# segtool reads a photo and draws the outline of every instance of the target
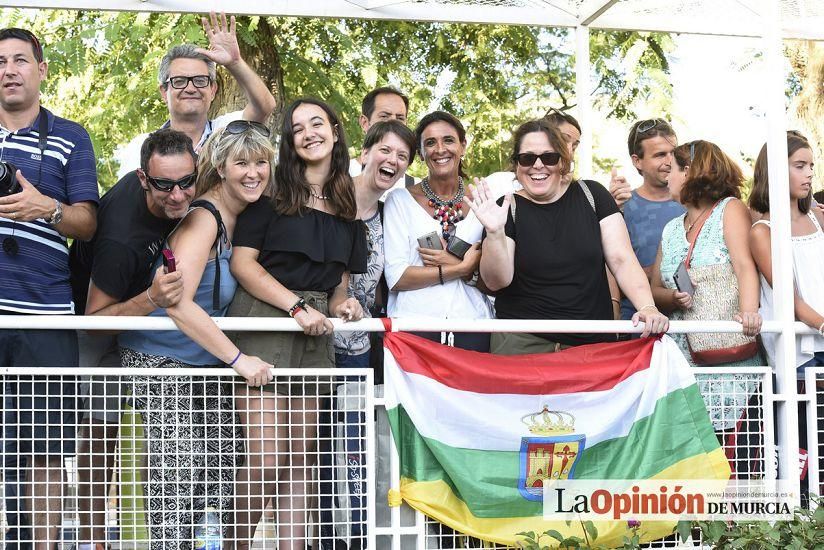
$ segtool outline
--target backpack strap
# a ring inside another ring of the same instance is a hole
[[[577,182],[581,188],[589,203],[593,211],[597,213],[595,203],[594,197],[589,187],[585,184],[583,180],[577,180]],[[510,213],[514,223],[516,219],[516,203],[513,192],[513,197],[510,203]]]
[[[597,214],[594,197],[591,191],[588,187],[583,180],[578,180],[578,183],[585,195],[593,211]]]
[[[216,311],[220,309],[220,283],[221,267],[219,259],[222,249],[222,243],[226,233],[225,225],[223,224],[222,217],[219,211],[211,202],[201,199],[193,201],[190,205],[189,210],[197,208],[203,208],[212,213],[215,218],[217,225],[217,234],[215,243],[216,251],[215,273],[213,289],[213,309]]]

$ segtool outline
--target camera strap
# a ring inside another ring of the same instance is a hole
[[[38,147],[40,151],[40,160],[38,170],[38,176],[37,185],[40,185],[42,177],[42,170],[44,158],[44,154],[47,146],[48,130],[48,118],[45,110],[41,105],[38,120],[38,132],[39,136],[38,141]]]

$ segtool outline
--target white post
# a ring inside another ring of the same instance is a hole
[[[776,320],[781,323],[782,331],[778,334],[775,371],[777,378],[776,394],[779,461],[779,477],[787,481],[796,493],[800,495],[799,470],[799,450],[795,354],[794,299],[790,224],[788,168],[785,107],[785,62],[781,32],[781,14],[779,0],[764,0],[762,4],[763,44],[765,59],[764,98],[767,116],[768,167],[771,226],[774,304]]]
[[[593,177],[592,160],[593,141],[592,137],[594,133],[591,124],[591,109],[590,76],[591,67],[590,60],[589,27],[580,24],[575,30],[576,50],[576,59],[575,63],[576,81],[577,118],[583,130],[577,154],[577,174],[581,177],[589,178]]]

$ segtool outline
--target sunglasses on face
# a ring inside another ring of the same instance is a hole
[[[185,190],[194,185],[196,181],[197,173],[195,172],[177,180],[173,180],[162,178],[154,178],[146,174],[144,174],[148,183],[161,192],[172,192],[175,186],[178,186],[181,190]]]
[[[175,89],[185,89],[188,85],[190,81],[193,84],[195,88],[205,88],[211,84],[211,78],[207,75],[197,75],[192,77],[180,76],[171,77],[165,82]]]
[[[248,130],[254,131],[266,138],[270,137],[270,131],[268,127],[256,121],[240,120],[236,120],[229,123],[225,128],[225,134],[236,135],[241,134]]]
[[[515,156],[514,158],[521,167],[532,167],[537,159],[539,158],[544,166],[554,166],[559,163],[561,156],[559,152],[546,152],[541,154],[529,153],[521,153]]]

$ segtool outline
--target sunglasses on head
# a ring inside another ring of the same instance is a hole
[[[270,137],[270,131],[268,127],[259,122],[246,120],[236,120],[229,123],[225,128],[225,133],[231,135],[238,135],[250,130],[254,131],[266,138]]]
[[[640,121],[636,127],[635,131],[636,135],[646,133],[660,126],[668,130],[671,130],[671,126],[665,119],[655,118],[651,119]]]
[[[532,167],[537,159],[539,158],[544,166],[554,166],[558,164],[561,158],[561,154],[557,152],[546,152],[541,154],[529,153],[521,153],[514,156],[514,160],[522,167]]]
[[[177,180],[172,180],[164,178],[154,178],[144,173],[147,182],[156,189],[162,192],[172,192],[175,186],[177,186],[182,190],[186,190],[195,184],[197,176],[197,172],[194,172]]]

